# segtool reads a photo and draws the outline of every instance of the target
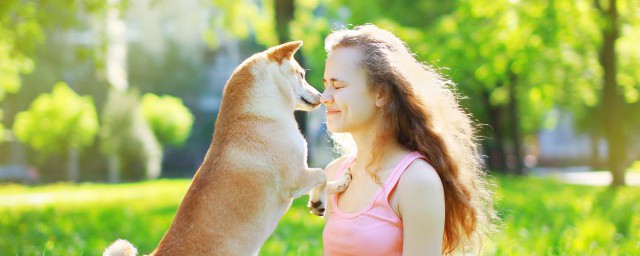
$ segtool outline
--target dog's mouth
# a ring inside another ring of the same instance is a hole
[[[302,95],[298,95],[298,97],[296,105],[296,110],[310,111],[314,109],[320,105],[320,95],[310,94],[306,94]]]
[[[315,106],[319,104],[315,104],[311,102],[305,98],[304,97],[300,97],[301,100],[306,104],[310,106]]]

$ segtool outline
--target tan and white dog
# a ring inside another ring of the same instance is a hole
[[[266,240],[273,232],[281,218],[291,205],[293,199],[305,194],[315,187],[314,192],[310,196],[309,206],[315,214],[322,215],[326,198],[325,186],[330,194],[345,190],[350,180],[350,176],[328,184],[324,170],[306,166],[307,146],[294,118],[294,110],[311,110],[319,105],[320,93],[304,81],[305,71],[292,57],[303,43],[298,41],[283,44],[254,55],[243,62],[234,72],[225,87],[212,143],[185,196],[169,229],[152,255],[256,255]],[[105,250],[104,255],[136,255],[136,249],[127,241],[119,240]]]

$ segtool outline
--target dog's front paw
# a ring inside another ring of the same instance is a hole
[[[341,178],[337,183],[336,191],[337,193],[341,193],[345,191],[348,187],[352,179],[352,175],[351,175],[350,171],[348,171],[344,173],[344,174]]]
[[[325,210],[325,205],[323,201],[321,200],[316,201],[312,201],[310,200],[307,205],[307,206],[312,214],[319,216],[324,216]]]

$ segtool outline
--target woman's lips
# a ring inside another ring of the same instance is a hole
[[[336,114],[341,112],[338,110],[327,110],[327,115],[331,115]]]

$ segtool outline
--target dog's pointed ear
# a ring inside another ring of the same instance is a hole
[[[276,46],[275,46],[267,50],[267,54],[269,58],[280,63],[286,58],[287,59],[291,59],[293,56],[303,44],[303,42],[301,41],[293,41],[291,42],[286,43]]]

